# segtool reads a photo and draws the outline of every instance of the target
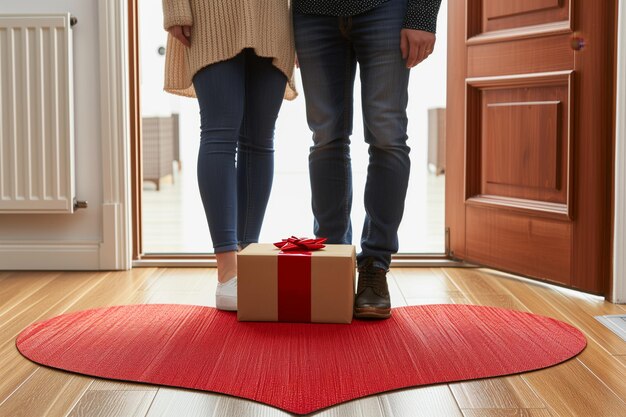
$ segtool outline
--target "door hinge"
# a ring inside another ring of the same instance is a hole
[[[445,229],[445,252],[446,256],[451,258],[453,254],[450,249],[450,229],[451,228],[447,227]]]

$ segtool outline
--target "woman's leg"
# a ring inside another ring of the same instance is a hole
[[[272,65],[272,59],[259,57],[250,49],[245,51],[246,65],[246,74],[244,114],[239,137],[237,160],[238,219],[237,238],[243,248],[249,243],[258,242],[260,232],[272,185],[274,166],[274,132],[275,124],[283,99],[287,80],[284,74]]]
[[[218,280],[223,283],[237,274],[236,256],[237,244],[237,176],[235,162],[236,147],[243,116],[245,85],[245,59],[243,53],[234,58],[207,66],[198,72],[193,80],[200,108],[201,124],[201,140],[198,158],[197,173],[200,192],[218,264]]]

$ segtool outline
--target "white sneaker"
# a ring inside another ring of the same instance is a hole
[[[216,305],[217,309],[222,310],[233,311],[237,311],[237,278],[236,276],[223,283],[221,283],[218,281],[216,293]]]

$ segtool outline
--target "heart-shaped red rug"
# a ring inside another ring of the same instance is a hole
[[[23,355],[37,363],[83,374],[106,378],[205,390],[255,400],[293,413],[304,414],[360,397],[406,387],[504,375],[533,370],[557,364],[578,354],[586,346],[586,339],[578,329],[557,320],[532,314],[490,307],[466,305],[432,305],[395,308],[390,319],[381,321],[354,321],[351,325],[333,324],[271,323],[238,322],[235,314],[201,306],[164,304],[119,306],[70,313],[31,325],[17,337],[17,347]]]

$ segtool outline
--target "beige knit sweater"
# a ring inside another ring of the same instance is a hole
[[[256,55],[273,58],[273,65],[285,74],[288,80],[285,95],[285,99],[293,99],[297,95],[292,84],[295,54],[290,7],[290,0],[163,0],[164,26],[166,30],[175,25],[191,25],[191,47],[187,48],[169,34],[167,40],[164,89],[168,92],[184,96],[195,97],[192,79],[196,72],[207,65],[232,58],[237,55],[245,48],[254,48]]]

